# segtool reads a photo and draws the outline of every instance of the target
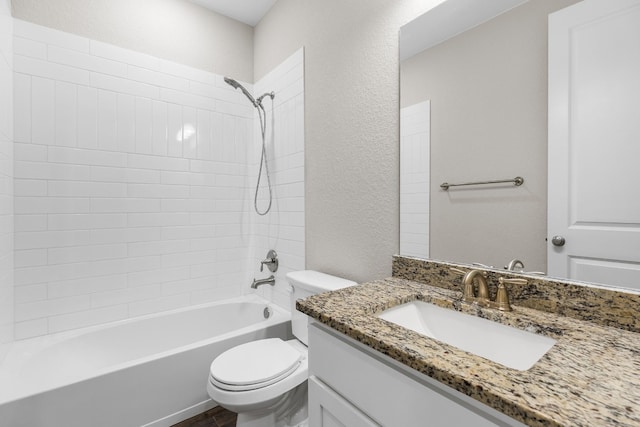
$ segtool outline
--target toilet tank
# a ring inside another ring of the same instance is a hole
[[[296,300],[308,297],[317,294],[356,285],[356,282],[312,270],[299,271],[291,272],[286,275],[288,281],[291,286],[292,290],[290,298],[292,322],[292,331],[294,336],[306,345],[308,345],[308,328],[307,330],[308,316],[296,310]]]

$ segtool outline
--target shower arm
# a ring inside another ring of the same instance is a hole
[[[256,103],[260,105],[261,105],[263,99],[268,96],[269,97],[273,100],[275,96],[275,94],[273,91],[269,93],[265,93],[257,98]]]

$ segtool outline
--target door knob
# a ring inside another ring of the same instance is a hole
[[[552,244],[555,246],[564,246],[565,242],[565,238],[561,236],[557,235],[552,238]]]

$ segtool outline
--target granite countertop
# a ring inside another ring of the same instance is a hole
[[[390,278],[313,296],[297,302],[298,310],[338,331],[515,419],[532,426],[640,426],[640,334],[529,308],[513,305],[514,311],[506,313],[462,302],[459,292],[399,278]],[[554,338],[558,342],[528,371],[514,370],[440,342],[376,317],[383,310],[412,300],[420,300],[453,309]]]

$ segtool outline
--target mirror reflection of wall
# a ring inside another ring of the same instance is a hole
[[[549,14],[572,4],[578,0],[531,0],[488,21],[402,61],[401,66],[401,108],[404,112],[429,99],[431,107],[430,161],[428,255],[432,258],[470,263],[477,262],[501,268],[514,258],[523,259],[526,271],[546,271],[547,131],[547,19]],[[517,176],[525,177],[524,185],[517,187],[510,184],[459,188],[442,191],[439,186],[444,182],[455,183],[513,178]],[[405,244],[401,231],[401,254],[420,256],[403,250],[416,246]],[[402,209],[407,206],[401,202],[401,222],[408,217]],[[401,162],[401,181],[405,167]]]
[[[423,101],[403,108],[400,113],[400,161],[402,166],[400,173],[400,253],[406,256],[429,258],[429,220],[430,144],[430,101]]]

